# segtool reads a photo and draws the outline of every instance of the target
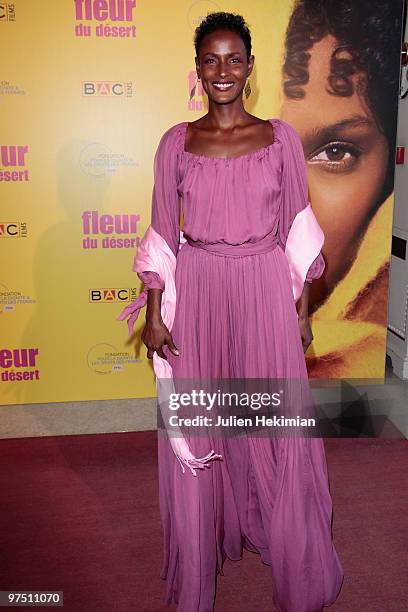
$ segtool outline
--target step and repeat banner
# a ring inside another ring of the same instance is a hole
[[[384,375],[387,303],[402,16],[402,0],[269,2],[258,0],[215,1],[71,0],[45,1],[0,2],[0,42],[2,54],[0,86],[0,404],[14,404],[153,396],[155,391],[153,371],[140,337],[144,316],[140,316],[134,337],[128,340],[126,324],[115,319],[125,305],[139,294],[142,285],[131,269],[138,244],[150,222],[154,154],[162,133],[177,122],[197,119],[207,111],[206,99],[199,85],[190,101],[190,92],[195,82],[193,31],[208,12],[223,10],[243,14],[251,28],[256,66],[251,79],[251,96],[245,103],[248,112],[264,118],[279,117],[291,123],[301,136],[307,161],[312,206],[326,235],[324,250],[327,266],[324,277],[313,284],[310,309],[315,339],[306,356],[311,378],[379,377]]]

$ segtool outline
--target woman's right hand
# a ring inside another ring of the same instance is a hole
[[[158,316],[146,317],[146,323],[141,336],[143,342],[147,348],[147,358],[152,360],[155,350],[159,356],[167,360],[162,347],[166,344],[174,355],[179,356],[179,352],[175,345],[172,337],[167,327],[164,323],[160,315]]]

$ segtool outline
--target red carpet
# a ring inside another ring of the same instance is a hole
[[[0,488],[1,492],[0,543],[1,567],[0,590],[64,590],[64,611],[174,612],[176,607],[163,607],[164,583],[159,576],[162,549],[157,482],[156,432],[140,432],[5,440],[0,441]],[[325,440],[334,508],[334,539],[346,573],[339,600],[329,609],[337,612],[395,612],[408,610],[407,536],[408,510],[408,441],[396,439],[330,439]],[[274,611],[268,566],[262,564],[258,555],[245,551],[242,561],[225,561],[225,575],[218,578],[216,612],[270,612]]]

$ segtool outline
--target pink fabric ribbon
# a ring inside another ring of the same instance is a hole
[[[165,287],[162,293],[161,312],[163,321],[170,331],[171,331],[174,320],[176,304],[175,272],[176,266],[176,258],[166,242],[156,230],[150,225],[141,240],[137,250],[137,254],[134,259],[133,272],[140,273],[146,271],[156,272],[161,277],[165,284]],[[128,317],[128,331],[130,336],[141,309],[147,304],[148,291],[145,287],[138,297],[126,307],[117,318],[121,321]],[[161,359],[157,364],[157,371],[154,369],[157,376],[171,376],[171,369],[166,360]],[[180,243],[185,242],[184,236],[180,236]],[[153,366],[156,362],[153,358]]]
[[[176,258],[167,243],[150,224],[138,247],[137,254],[134,259],[133,271],[137,273],[148,271],[156,272],[165,283],[161,301],[161,314],[163,322],[171,332],[175,316],[176,302],[176,291],[175,280]],[[184,463],[191,470],[192,474],[196,476],[195,468],[204,469],[207,462],[220,457],[213,449],[205,456],[201,458],[197,458],[193,455],[189,446],[178,427],[168,428],[169,440],[174,453],[180,464],[183,473],[185,472]],[[164,422],[168,423],[169,414],[168,401],[169,394],[175,393],[172,368],[168,361],[154,352],[153,357],[153,367],[156,377],[157,396]],[[140,295],[121,312],[117,319],[122,320],[127,318],[129,336],[130,335],[141,310],[147,303],[148,291],[145,287]],[[181,231],[179,249],[187,241]]]

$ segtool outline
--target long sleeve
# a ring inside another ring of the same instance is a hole
[[[279,222],[278,238],[281,245],[287,254],[293,267],[302,268],[302,271],[297,278],[310,283],[314,279],[318,278],[322,275],[325,268],[325,262],[320,250],[322,232],[312,211],[308,196],[308,182],[305,158],[301,141],[299,136],[292,126],[286,122],[281,120],[281,137],[283,145],[282,192]]]
[[[181,211],[180,198],[178,191],[178,175],[179,147],[177,126],[173,126],[162,135],[154,159],[154,184],[152,196],[151,225],[155,231],[159,233],[166,242],[173,253],[177,257],[180,233],[180,215]],[[145,271],[138,273],[139,278],[143,281],[145,288],[164,288],[164,281],[156,272]]]

